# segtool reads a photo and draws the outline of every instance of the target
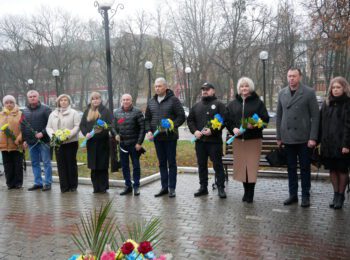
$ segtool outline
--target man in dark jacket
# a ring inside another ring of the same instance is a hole
[[[212,84],[205,82],[202,87],[202,99],[191,108],[187,121],[191,133],[195,135],[196,141],[195,147],[196,151],[198,167],[200,186],[199,190],[193,195],[196,197],[208,194],[208,156],[212,160],[215,172],[215,176],[218,187],[218,194],[220,198],[226,198],[226,194],[224,188],[225,176],[222,161],[222,135],[223,121],[221,127],[213,129],[209,122],[215,118],[215,115],[223,116],[225,112],[225,105],[216,98],[215,93],[215,88]]]
[[[301,71],[296,68],[290,68],[287,75],[289,85],[280,91],[278,97],[277,118],[276,122],[277,134],[277,142],[279,146],[285,145],[287,156],[289,187],[289,198],[284,201],[284,205],[290,205],[298,202],[298,187],[297,164],[297,158],[299,159],[302,191],[302,198],[301,207],[310,207],[311,169],[311,148],[315,147],[318,138],[319,116],[319,110],[315,92],[313,89],[300,83],[301,79]]]
[[[24,148],[29,147],[29,151],[31,159],[34,178],[34,185],[27,190],[31,191],[41,189],[43,191],[47,191],[51,189],[52,177],[52,172],[50,148],[50,139],[46,131],[46,127],[51,110],[48,106],[40,103],[39,98],[39,93],[34,90],[30,90],[27,94],[28,104],[23,113],[24,118],[21,124],[21,129],[24,142]],[[44,165],[45,180],[44,185],[41,175],[41,169],[40,162],[42,161]]]
[[[154,197],[158,197],[169,193],[169,197],[175,197],[176,195],[175,191],[176,187],[177,170],[176,157],[176,150],[178,135],[178,127],[182,125],[185,120],[185,115],[184,110],[178,98],[174,95],[173,91],[169,89],[166,80],[163,78],[157,78],[155,81],[155,91],[156,93],[152,99],[148,101],[145,117],[145,126],[147,134],[147,138],[154,141],[158,159],[161,177],[161,182],[162,188]],[[167,130],[164,128],[160,128],[162,119],[171,119],[174,126]],[[161,131],[155,136],[152,135],[158,130],[157,129]]]
[[[124,190],[120,195],[125,195],[130,193],[134,190],[134,195],[137,196],[141,193],[139,192],[140,178],[140,163],[139,158],[143,149],[142,146],[145,134],[144,117],[140,109],[133,106],[132,101],[132,97],[128,94],[123,94],[121,101],[121,107],[114,111],[114,120],[115,128],[117,133],[116,140],[120,142],[120,156],[123,174],[126,186]],[[133,167],[133,187],[131,182],[129,162],[129,155],[131,159]]]

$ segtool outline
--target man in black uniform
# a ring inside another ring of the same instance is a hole
[[[191,109],[187,120],[188,126],[192,134],[194,134],[197,140],[195,145],[198,167],[200,186],[199,190],[193,195],[196,197],[208,194],[208,156],[212,160],[218,187],[218,194],[220,198],[226,198],[225,188],[224,184],[225,180],[224,170],[222,162],[222,132],[223,124],[218,130],[217,128],[213,129],[209,122],[215,118],[215,115],[223,116],[225,111],[225,105],[216,98],[215,93],[215,88],[211,83],[205,82],[202,87],[202,97],[201,101],[195,104]]]

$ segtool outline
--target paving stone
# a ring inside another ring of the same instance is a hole
[[[161,217],[164,240],[155,251],[159,253],[172,253],[175,259],[328,259],[349,259],[350,251],[350,208],[347,195],[344,209],[336,211],[328,207],[329,200],[332,196],[332,189],[330,183],[326,181],[313,182],[310,208],[304,209],[299,205],[283,206],[283,201],[288,195],[288,184],[286,179],[258,179],[254,204],[241,203],[241,199],[243,192],[241,184],[231,180],[226,184],[227,199],[223,200],[218,197],[217,190],[210,190],[208,196],[194,198],[193,194],[198,188],[198,175],[182,174],[178,176],[177,196],[174,200],[167,197],[155,198],[154,194],[160,189],[160,181],[142,187],[142,192],[139,197],[118,195],[122,188],[113,188],[106,194],[93,194],[91,185],[80,185],[76,193],[60,193],[58,184],[54,184],[52,190],[44,193],[40,191],[30,192],[25,189],[7,191],[4,176],[0,177],[0,246],[0,259],[68,259],[70,255],[78,252],[71,238],[71,233],[76,231],[75,225],[79,223],[79,217],[113,198],[112,212],[116,215],[120,228],[125,230],[126,224],[143,219],[149,220],[153,217]],[[32,182],[32,175],[28,173],[25,177],[26,186],[30,186]]]

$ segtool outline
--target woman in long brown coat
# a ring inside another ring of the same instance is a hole
[[[14,96],[8,95],[3,98],[3,109],[0,113],[0,127],[5,129],[7,124],[7,133],[11,133],[11,135],[6,134],[4,130],[0,130],[0,148],[2,155],[6,179],[6,183],[9,189],[18,189],[22,188],[23,182],[23,154],[20,150],[22,149],[22,135],[20,129],[20,122],[22,114],[17,105]]]
[[[251,117],[256,114],[261,118],[263,122],[268,123],[269,119],[268,113],[264,104],[254,90],[255,89],[253,81],[249,78],[243,77],[237,82],[237,93],[236,98],[227,105],[225,119],[227,129],[233,134],[237,136],[233,143],[233,147],[234,163],[233,167],[234,179],[243,183],[244,189],[244,195],[242,199],[243,202],[252,203],[254,195],[255,184],[257,180],[257,175],[261,153],[262,141],[262,128],[255,127],[249,123],[244,132],[240,132],[240,126],[244,120]]]

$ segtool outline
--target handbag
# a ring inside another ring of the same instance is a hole
[[[319,152],[319,148],[317,147],[316,147],[312,149],[311,158],[311,164],[319,169],[321,167],[322,163],[321,157]]]
[[[268,162],[272,167],[285,166],[287,165],[287,157],[285,149],[281,147],[273,150],[269,153],[265,157]]]

